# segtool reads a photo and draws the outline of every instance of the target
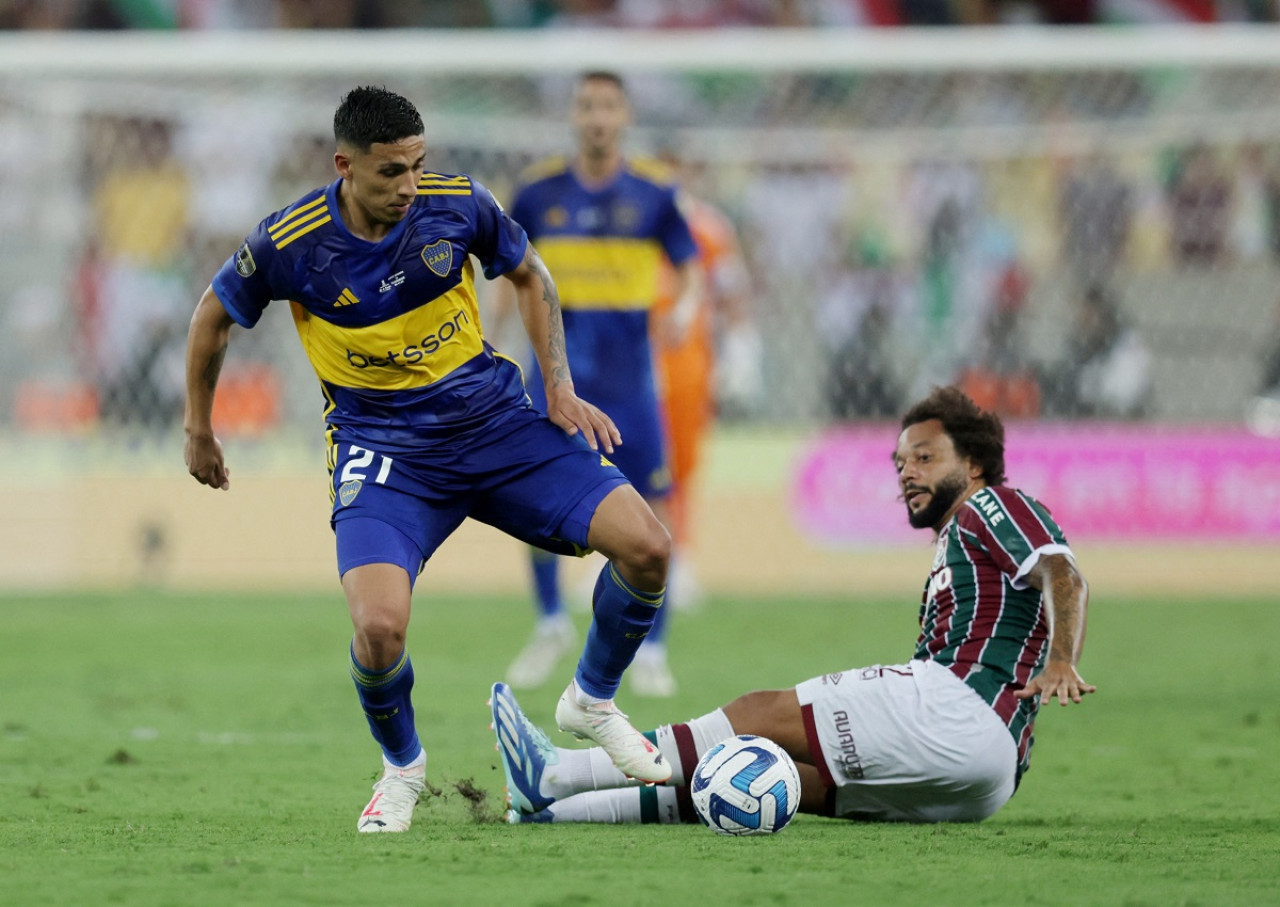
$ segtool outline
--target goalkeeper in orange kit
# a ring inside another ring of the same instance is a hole
[[[652,321],[659,395],[668,431],[672,490],[668,500],[669,526],[673,539],[673,556],[669,584],[673,590],[672,600],[683,608],[696,606],[702,594],[687,555],[692,547],[691,525],[697,475],[707,434],[721,402],[738,411],[748,409],[760,391],[759,342],[749,307],[747,271],[734,225],[727,215],[712,204],[685,191],[681,203],[695,241],[705,277],[705,304],[687,309],[688,324],[682,324],[675,312],[674,282],[668,275]],[[664,158],[674,171],[690,170],[668,152]]]

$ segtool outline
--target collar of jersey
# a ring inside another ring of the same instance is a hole
[[[629,170],[629,159],[624,156],[617,171],[603,181],[598,183],[587,182],[580,173],[573,160],[568,163],[567,172],[581,190],[592,195],[597,195],[612,189],[620,183]]]
[[[408,214],[389,231],[387,235],[377,241],[370,241],[353,233],[346,224],[341,214],[338,197],[338,190],[343,178],[339,178],[328,186],[325,193],[327,203],[333,213],[332,221],[336,229],[342,233],[345,238],[368,248],[377,248],[396,241],[406,228],[409,218]]]

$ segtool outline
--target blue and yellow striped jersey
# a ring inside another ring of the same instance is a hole
[[[497,356],[483,338],[474,286],[473,254],[491,279],[514,269],[522,261],[528,241],[522,228],[507,216],[486,188],[468,176],[426,173],[420,180],[417,198],[404,219],[376,244],[353,235],[341,221],[337,196],[340,179],[264,219],[214,278],[212,288],[232,318],[246,328],[256,324],[270,300],[289,300],[298,334],[326,395],[330,428],[346,429],[387,444],[412,443],[478,427],[525,398],[517,367]]]
[[[622,171],[605,185],[589,186],[580,181],[565,158],[556,158],[533,167],[512,203],[512,217],[525,228],[556,283],[563,311],[568,357],[577,392],[594,402],[624,400],[653,383],[648,314],[658,299],[663,256],[677,266],[696,255],[696,245],[677,203],[677,192],[661,165],[644,161],[628,161]]]

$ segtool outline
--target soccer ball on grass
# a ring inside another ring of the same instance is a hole
[[[720,834],[739,836],[772,834],[786,826],[796,813],[800,794],[800,780],[794,762],[782,748],[767,738],[751,735],[738,735],[713,746],[700,760],[693,773],[690,786],[693,805],[702,822]]]

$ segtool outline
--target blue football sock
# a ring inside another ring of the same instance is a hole
[[[531,555],[531,562],[536,602],[539,614],[543,618],[554,616],[564,612],[559,587],[559,556],[534,548]]]
[[[634,589],[619,574],[610,562],[602,570],[596,584],[593,599],[593,618],[575,676],[579,688],[588,695],[604,699],[612,699],[620,685],[622,675],[650,630],[663,602],[663,592],[647,593]]]
[[[663,607],[658,608],[652,625],[647,636],[644,641],[647,644],[664,644],[667,633],[667,628],[669,620],[670,604],[669,596],[664,595]]]
[[[414,713],[410,696],[415,676],[406,649],[391,667],[378,671],[371,670],[359,664],[352,648],[350,669],[361,705],[374,738],[381,747],[387,760],[394,765],[401,767],[407,766],[418,756],[422,749],[414,723]]]

